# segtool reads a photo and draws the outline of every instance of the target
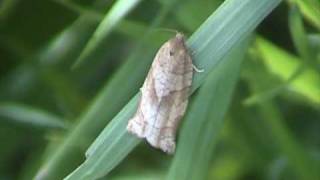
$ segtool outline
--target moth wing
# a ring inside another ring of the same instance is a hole
[[[133,118],[129,120],[127,128],[128,131],[134,134],[141,138],[145,138],[147,136],[146,131],[148,131],[150,125],[155,118],[157,113],[158,102],[154,88],[154,81],[152,77],[149,75],[152,73],[152,69],[151,69],[146,79],[142,88],[141,89],[141,96],[137,111]]]
[[[142,138],[146,138],[149,143],[154,147],[162,149],[165,152],[172,154],[175,150],[175,137],[178,125],[187,107],[189,91],[191,86],[193,69],[192,66],[192,61],[183,42],[180,37],[169,41],[163,45],[158,52],[155,58],[151,68],[142,88],[141,87],[142,94],[137,112],[133,118],[129,122],[127,127],[128,131],[133,133]],[[171,50],[176,50],[178,57],[171,57]]]
[[[169,95],[171,92],[183,90],[186,86],[191,86],[192,81],[192,77],[193,71],[191,58],[187,53],[183,59],[171,64],[167,64],[169,60],[169,62],[175,61],[176,60],[168,59],[164,62],[159,60],[158,63],[154,64],[152,75],[154,78],[154,86],[156,94],[159,98]]]
[[[155,78],[153,83],[156,85],[157,82],[162,86],[166,87],[167,92],[163,91],[157,94],[159,98],[158,109],[153,119],[149,123],[146,130],[146,137],[148,141],[152,146],[157,147],[170,154],[172,154],[175,150],[175,139],[177,128],[181,119],[185,113],[188,102],[188,98],[189,92],[191,86],[192,78],[192,63],[190,58],[190,61],[186,60],[183,68],[185,68],[185,73],[178,74],[174,74],[170,73],[163,76],[166,78]],[[164,97],[159,97],[163,92]],[[165,79],[165,81],[162,80]]]

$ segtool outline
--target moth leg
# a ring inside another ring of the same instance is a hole
[[[204,69],[200,69],[198,68],[193,64],[192,63],[192,68],[197,72],[199,73],[204,72]]]

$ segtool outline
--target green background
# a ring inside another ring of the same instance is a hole
[[[219,0],[98,0],[93,2],[88,0],[2,0],[0,4],[0,179],[62,179],[68,175],[68,179],[217,179],[221,180],[238,179],[320,179],[320,5],[320,0],[293,0],[289,1],[271,0],[229,0],[224,2]],[[138,96],[135,96],[143,82],[157,49],[175,34],[164,29],[168,28],[182,32],[187,36],[187,44],[194,56],[194,64],[206,72],[194,75],[190,104],[178,134],[177,152],[172,156],[167,155],[126,133],[124,126],[134,112]]]

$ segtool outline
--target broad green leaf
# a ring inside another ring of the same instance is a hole
[[[242,1],[236,0],[230,0],[225,2],[222,6],[205,21],[202,25],[189,39],[187,43],[190,50],[194,52],[194,63],[197,67],[205,69],[204,73],[195,74],[192,89],[192,93],[200,86],[208,75],[225,56],[242,40],[251,33],[254,29],[264,18],[268,14],[282,1],[278,0],[266,0],[258,1],[246,0]],[[95,179],[103,176],[107,174],[120,162],[125,158],[140,141],[140,140],[126,132],[126,126],[127,122],[136,109],[138,96],[137,94],[117,115],[104,130],[89,149],[87,153],[87,160],[65,179]]]
[[[60,177],[60,171],[66,173],[66,171],[60,168],[66,169],[66,167],[61,167],[60,165],[64,160],[68,159],[68,161],[73,162],[70,167],[74,167],[83,154],[84,152],[80,146],[88,146],[88,143],[92,142],[94,137],[98,134],[107,123],[138,89],[141,83],[136,83],[143,80],[143,76],[146,72],[148,66],[152,58],[152,54],[154,53],[155,47],[149,46],[149,50],[142,53],[144,54],[135,54],[123,65],[109,82],[107,82],[95,99],[85,112],[79,117],[79,122],[70,133],[58,149],[49,159],[39,171],[39,176],[42,176],[42,172],[48,171],[49,176],[45,177],[52,179],[56,177]],[[146,58],[139,61],[135,60],[143,55]],[[131,76],[127,76],[129,72]],[[120,85],[122,88],[118,88]]]
[[[88,18],[92,18],[93,20],[100,21],[103,17],[103,15],[98,12],[97,13],[94,9],[86,8],[88,7],[84,7],[78,4],[73,1],[63,0],[51,0],[73,11],[78,13],[83,16],[86,16]]]
[[[163,180],[164,178],[162,174],[155,173],[149,172],[145,172],[141,175],[135,175],[137,174],[129,175],[122,175],[118,177],[118,176],[110,178],[112,180]]]

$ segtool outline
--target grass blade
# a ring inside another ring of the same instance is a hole
[[[282,1],[278,0],[264,0],[258,1],[246,0],[242,1],[236,0],[227,1],[213,14],[202,25],[190,38],[187,43],[188,47],[194,52],[194,62],[197,67],[203,68],[206,72],[194,75],[194,82],[192,88],[193,92],[200,86],[208,75],[216,66],[229,52],[233,48],[242,40],[251,33],[254,29],[264,18],[268,14]],[[137,103],[137,96],[135,96],[101,133],[87,153],[88,156],[85,162],[65,179],[95,179],[107,174],[138,144],[140,140],[127,133],[125,127],[128,120],[134,113]],[[112,142],[110,145],[104,142]]]
[[[98,45],[100,45],[101,41],[105,40],[107,36],[122,19],[142,0],[133,0],[129,1],[125,0],[118,0],[109,11],[104,18],[98,27],[82,52],[79,57],[73,65],[72,68],[76,67],[86,59]]]
[[[86,112],[80,117],[79,122],[70,133],[56,151],[46,162],[37,173],[36,179],[59,179],[71,170],[69,168],[74,168],[84,154],[83,149],[80,149],[80,145],[83,147],[87,147],[93,140],[93,139],[102,129],[111,118],[115,116],[120,109],[138,89],[140,85],[144,75],[147,71],[147,67],[151,64],[152,56],[155,50],[155,46],[144,44],[150,35],[151,30],[163,21],[173,7],[172,4],[176,1],[171,1],[172,3],[162,8],[158,14],[150,28],[147,31],[146,36],[142,39],[133,53],[124,65],[119,69],[110,82],[108,82],[98,95]],[[153,43],[158,47],[160,41],[158,36],[157,43]],[[64,166],[60,164],[68,160],[68,164]],[[114,106],[110,106],[111,101]],[[119,89],[120,85],[123,87]],[[84,139],[87,141],[84,143]]]
[[[247,132],[256,128],[256,133],[250,134],[254,138],[246,137],[249,139],[258,138],[255,140],[261,141],[261,143],[257,142],[248,146],[254,148],[258,148],[260,143],[262,149],[257,152],[257,150],[251,150],[257,153],[256,159],[261,157],[261,153],[266,153],[268,157],[264,156],[265,160],[270,162],[273,158],[272,168],[276,168],[277,172],[281,172],[278,176],[282,178],[291,177],[295,177],[299,179],[317,179],[317,170],[316,159],[307,151],[310,147],[306,142],[299,142],[298,138],[295,137],[297,131],[290,127],[293,118],[289,116],[291,123],[281,114],[282,105],[276,103],[278,99],[274,100],[269,99],[262,102],[258,101],[255,105],[256,109],[259,113],[257,117],[252,117],[250,112],[248,119],[252,122],[247,123],[251,128],[246,131]],[[256,71],[255,76],[248,74],[243,77],[250,83],[250,90],[253,92],[258,92],[265,88],[268,84],[272,83],[272,79],[266,77],[266,69],[260,64],[257,66],[252,64],[252,68]],[[288,161],[288,166],[282,167],[275,167],[279,158]],[[298,119],[305,120],[303,116]],[[284,171],[288,171],[288,173],[284,175]],[[253,120],[257,124],[252,123]],[[270,171],[276,171],[274,169]]]
[[[257,50],[261,53],[262,58],[268,69],[282,80],[287,81],[296,70],[298,68],[302,65],[298,58],[288,53],[274,45],[270,42],[264,39],[259,37],[256,41]],[[310,102],[318,104],[320,103],[320,77],[316,70],[310,69],[305,69],[298,77],[289,84],[290,89],[295,92],[307,98]]]
[[[16,122],[16,123],[25,125],[33,127],[44,128],[48,128],[57,129],[66,128],[66,124],[64,123],[62,119],[54,115],[39,109],[32,107],[15,103],[1,103],[0,106],[0,117],[4,118],[8,118],[12,121]]]
[[[316,0],[294,0],[293,2],[297,4],[306,18],[315,26],[319,29],[320,29],[320,2]],[[290,2],[289,0],[288,2]]]
[[[289,27],[294,44],[295,47],[299,54],[301,58],[305,61],[306,65],[312,66],[313,64],[316,68],[316,60],[314,56],[311,52],[310,49],[307,35],[305,31],[302,18],[299,10],[297,6],[293,5],[292,5],[289,12]]]
[[[283,124],[284,120],[277,108],[272,102],[267,102],[258,105],[259,109],[261,113],[265,122],[269,128],[269,129],[276,144],[280,151],[287,157],[290,164],[295,173],[302,179],[319,179],[320,175],[315,161],[309,155],[305,150],[295,139],[293,135],[284,123]]]
[[[238,47],[233,50],[224,61],[215,68],[201,87],[184,121],[185,121],[180,133],[177,151],[169,171],[168,180],[182,179],[197,180],[205,179],[208,172],[210,162],[212,155],[218,136],[223,124],[223,117],[227,109],[235,83],[239,74],[240,65],[249,43],[241,43]]]

